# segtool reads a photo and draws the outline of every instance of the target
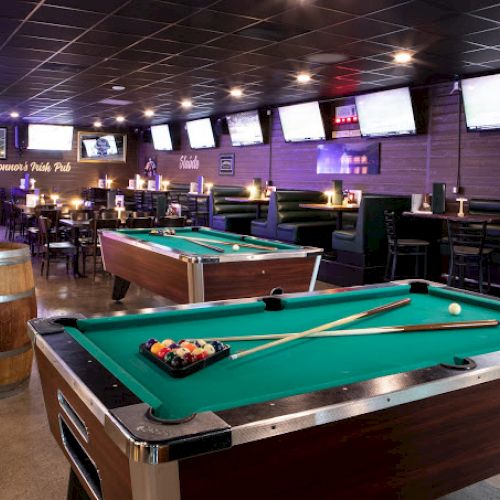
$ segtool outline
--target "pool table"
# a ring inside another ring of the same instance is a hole
[[[423,281],[390,283],[363,287],[163,308],[124,315],[31,320],[27,325],[34,342],[50,429],[91,498],[193,500],[198,498],[229,500],[328,498],[432,498],[500,473],[500,326],[447,331],[359,335],[301,339],[239,359],[226,358],[184,379],[172,378],[139,352],[137,347],[149,337],[181,339],[298,332],[342,317],[405,298],[412,299],[409,305],[358,321],[349,327],[358,328],[500,318],[500,300]],[[233,352],[258,345],[264,341],[231,342]],[[461,316],[451,316],[447,308],[452,301],[462,305]]]
[[[175,237],[151,234],[151,229],[126,229],[115,231],[102,231],[100,235],[101,251],[105,270],[115,276],[112,298],[116,301],[124,299],[131,282],[179,303],[189,303],[247,297],[269,294],[273,288],[280,288],[289,293],[314,290],[322,252],[319,248],[301,246],[199,227],[175,228]],[[195,238],[213,247],[223,249],[222,253],[186,239]],[[255,245],[260,248],[244,247],[245,244]],[[239,251],[232,248],[234,244],[240,245]]]

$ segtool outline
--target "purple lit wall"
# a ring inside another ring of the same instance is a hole
[[[452,188],[456,184],[458,156],[458,112],[459,94],[449,95],[450,84],[432,88],[429,97],[429,116],[428,133],[416,136],[381,139],[381,174],[372,176],[338,175],[333,177],[343,179],[345,188],[358,189],[368,192],[409,194],[430,191],[432,182],[445,182],[448,187],[448,197],[453,199]],[[203,150],[191,150],[184,132],[181,151],[169,152],[155,152],[151,144],[143,144],[139,153],[140,169],[146,156],[151,155],[157,158],[160,173],[171,181],[186,182],[194,181],[198,175],[203,175],[207,182],[226,185],[247,185],[253,177],[268,179],[270,145],[235,148],[231,146],[229,136],[221,135],[219,148]],[[500,198],[500,132],[467,133],[462,115],[461,182],[467,197]],[[289,144],[284,142],[277,111],[275,112],[272,133],[272,178],[277,187],[322,190],[330,187],[331,174],[316,175],[316,142]],[[220,153],[235,153],[235,173],[233,177],[218,176],[218,159]],[[200,165],[199,170],[179,170],[180,155],[197,155]],[[366,139],[347,139],[346,142],[366,141]]]

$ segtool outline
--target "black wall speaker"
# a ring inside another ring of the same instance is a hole
[[[435,214],[441,214],[445,213],[446,197],[446,183],[433,183],[432,202],[432,212]]]
[[[14,128],[14,134],[15,148],[20,149],[26,149],[28,146],[28,129],[27,125],[16,125]]]
[[[332,183],[333,192],[332,203],[336,205],[341,205],[343,200],[343,181],[341,180],[333,180]]]

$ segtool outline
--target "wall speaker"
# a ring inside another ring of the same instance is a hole
[[[15,148],[22,150],[28,148],[28,126],[23,124],[24,125],[16,125],[14,128],[14,134]]]
[[[446,183],[433,183],[432,200],[432,212],[435,214],[444,214],[446,206]]]

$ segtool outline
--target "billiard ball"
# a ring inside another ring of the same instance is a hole
[[[157,342],[151,346],[150,351],[152,354],[157,355],[158,352],[165,347],[161,342]]]
[[[232,247],[233,251],[238,251],[240,250],[240,246],[238,244],[234,244]]]
[[[169,351],[171,350],[166,347],[162,347],[156,354],[156,356],[161,359],[163,359]]]
[[[208,355],[204,349],[205,348],[196,348],[192,353],[193,356],[197,361],[205,359]]]
[[[213,347],[216,353],[223,350],[225,346],[222,342],[218,341],[214,341],[210,342]]]
[[[170,359],[169,363],[172,367],[173,368],[180,368],[184,365],[184,361],[182,357],[179,356],[174,354],[174,356]]]
[[[451,303],[448,308],[449,313],[452,315],[460,315],[461,311],[461,306],[457,303]]]
[[[169,364],[171,364],[173,359],[176,357],[175,351],[171,350],[170,350],[166,355],[163,360]]]
[[[202,348],[208,343],[204,340],[202,339],[197,339],[192,342],[198,347],[202,347]]]
[[[155,340],[157,339],[151,338],[145,342],[144,347],[148,350],[150,350],[152,346],[153,345],[159,341]]]
[[[215,353],[215,349],[212,345],[208,344],[207,343],[204,347],[203,345],[203,349],[207,354],[209,356],[213,355]]]
[[[186,349],[191,352],[192,352],[198,347],[193,343],[188,341],[184,341],[180,344],[181,346],[181,347]]]
[[[165,339],[161,342],[165,347],[168,347],[175,342],[171,339]]]

